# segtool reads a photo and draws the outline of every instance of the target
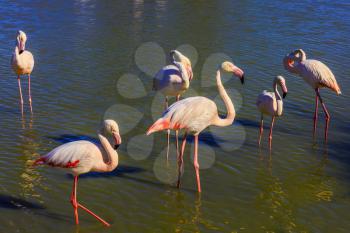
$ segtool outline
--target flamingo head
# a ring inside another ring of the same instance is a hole
[[[26,34],[23,31],[19,30],[17,34],[17,45],[19,49],[20,52],[25,50],[25,45],[27,38]]]
[[[279,75],[277,76],[276,77],[274,81],[274,83],[279,84],[282,89],[283,94],[283,98],[285,98],[288,92],[287,85],[286,87],[286,82],[284,78],[285,77],[283,77]]]
[[[298,73],[297,69],[296,68],[296,63],[299,63],[305,60],[306,60],[306,53],[301,49],[297,49],[292,52],[286,55],[283,60],[283,64],[285,69],[293,73]]]
[[[233,73],[234,76],[238,77],[241,81],[242,84],[244,84],[244,74],[243,70],[238,67],[231,62],[227,61],[226,61],[221,64],[220,69],[226,72]]]
[[[193,76],[193,74],[191,62],[189,59],[180,52],[176,50],[172,50],[171,52],[170,50],[170,58],[173,63],[176,62],[174,61],[181,62],[183,64],[185,68],[190,81],[192,80]]]
[[[122,142],[121,137],[119,131],[119,127],[115,120],[107,119],[103,121],[103,125],[102,127],[104,132],[113,136],[114,142],[115,143],[114,148],[115,150],[118,149],[118,148]]]

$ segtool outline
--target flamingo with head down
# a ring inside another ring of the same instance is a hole
[[[77,190],[78,176],[81,174],[87,173],[91,171],[102,172],[112,172],[118,165],[118,154],[116,150],[121,143],[121,139],[118,124],[113,120],[104,120],[101,128],[98,134],[99,139],[101,143],[101,146],[95,144],[89,141],[82,140],[66,143],[56,148],[44,156],[41,157],[34,162],[34,165],[39,165],[44,164],[65,169],[69,172],[73,174],[74,178],[73,188],[70,200],[74,209],[75,221],[77,225],[79,224],[78,211],[78,207],[90,214],[106,226],[110,226],[110,224],[82,205],[77,200]],[[114,146],[112,146],[106,137],[108,135],[112,135],[114,140]]]
[[[165,106],[164,110],[168,108],[168,97],[172,96],[176,97],[176,101],[180,100],[180,96],[189,88],[190,82],[193,77],[191,62],[188,58],[178,51],[173,49],[170,53],[170,58],[173,64],[163,67],[156,75],[153,80],[153,89],[162,93],[165,97]],[[167,131],[167,159],[169,153],[170,135],[170,131]],[[178,153],[178,131],[176,131],[176,149]],[[181,71],[179,65],[181,63],[183,67]]]
[[[30,76],[33,70],[34,66],[34,58],[32,54],[32,53],[25,49],[27,38],[26,34],[22,31],[18,31],[16,41],[16,46],[11,61],[12,68],[17,75],[18,84],[20,96],[20,100],[22,112],[23,115],[23,100],[21,86],[20,75],[28,75],[28,80],[29,90],[28,88],[29,96],[29,100],[31,112],[32,112],[31,84],[30,86],[31,77]]]
[[[223,119],[219,117],[218,110],[215,102],[205,97],[198,96],[196,97],[190,97],[176,102],[166,109],[162,117],[157,120],[147,131],[147,135],[162,130],[178,130],[183,129],[185,130],[180,155],[178,158],[178,178],[177,187],[180,187],[180,181],[183,171],[183,158],[186,142],[187,134],[191,134],[194,135],[194,165],[196,176],[198,192],[201,192],[198,158],[198,134],[206,128],[211,125],[223,127],[231,125],[233,123],[235,116],[235,111],[234,106],[223,85],[221,79],[221,71],[232,73],[241,79],[242,85],[244,81],[244,75],[243,71],[232,63],[225,61],[219,67],[216,76],[216,81],[219,93],[225,104],[227,111],[227,116]],[[185,70],[184,64],[179,63],[180,70]]]
[[[302,49],[298,49],[284,56],[283,62],[285,69],[292,73],[297,74],[303,78],[315,91],[316,96],[315,101],[314,124],[313,132],[313,136],[315,137],[317,124],[318,114],[318,101],[320,100],[323,110],[324,110],[326,123],[325,128],[325,140],[327,143],[328,134],[328,130],[330,118],[330,115],[323,100],[320,95],[319,88],[328,88],[332,90],[338,94],[342,94],[339,86],[332,71],[323,63],[317,60],[310,59],[306,59],[306,53]]]
[[[258,109],[261,113],[261,118],[259,134],[259,138],[258,142],[259,146],[260,146],[262,134],[263,134],[263,115],[265,114],[271,116],[272,118],[270,129],[269,140],[269,147],[271,151],[272,139],[272,132],[274,124],[275,118],[281,116],[283,112],[283,102],[281,97],[277,89],[277,84],[281,87],[283,94],[283,98],[285,98],[287,94],[287,87],[285,81],[285,80],[282,76],[278,76],[274,79],[273,86],[274,92],[269,92],[265,90],[258,96],[256,103]]]

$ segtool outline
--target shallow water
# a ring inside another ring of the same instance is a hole
[[[155,232],[348,232],[350,228],[350,173],[349,166],[350,116],[346,111],[349,98],[349,55],[350,7],[347,1],[325,1],[298,3],[287,1],[252,1],[209,3],[202,2],[132,1],[117,4],[113,1],[81,1],[48,3],[44,1],[0,1],[0,112],[1,116],[0,127],[0,232]],[[148,137],[144,136],[146,129],[163,109],[163,98],[151,91],[153,74],[166,62],[168,51],[177,48],[192,59],[195,77],[186,96],[201,95],[216,99],[222,110],[212,74],[218,63],[230,58],[246,72],[246,83],[242,87],[239,81],[224,77],[226,87],[233,98],[237,112],[236,122],[232,127],[207,129],[200,138],[200,156],[202,195],[197,195],[194,173],[190,158],[191,146],[186,149],[183,187],[178,191],[172,183],[176,177],[174,153],[170,157],[168,165],[165,160],[165,133],[159,133]],[[64,142],[81,139],[96,140],[96,130],[101,120],[108,117],[117,119],[121,127],[123,143],[119,151],[120,166],[110,174],[89,174],[81,176],[78,191],[78,199],[113,225],[108,229],[80,210],[80,228],[75,227],[72,208],[68,200],[71,191],[72,177],[59,170],[48,168],[34,168],[30,166],[34,159]],[[328,90],[321,91],[331,114],[328,147],[323,144],[324,117],[320,113],[317,139],[312,141],[312,120],[314,105],[314,92],[302,79],[284,71],[281,61],[284,55],[296,48],[303,48],[309,57],[321,60],[332,69],[342,89],[341,97]],[[255,108],[255,97],[264,89],[271,89],[273,77],[278,74],[285,75],[289,92],[284,104],[284,116],[276,120],[271,156],[267,149],[268,118],[266,124],[262,150],[257,148],[258,121],[260,117]],[[18,102],[17,82],[9,64],[18,28],[23,30],[28,34],[27,49],[34,54],[36,64],[32,75],[33,117],[27,105],[27,78],[21,79],[25,95],[25,113],[22,119]]]

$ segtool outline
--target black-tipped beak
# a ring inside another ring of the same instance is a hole
[[[283,95],[283,99],[287,96],[287,92],[284,92]]]
[[[114,149],[117,150],[122,142],[121,138],[119,134],[120,133],[114,133],[113,135],[115,142]]]
[[[243,85],[244,84],[244,80],[245,78],[243,74],[241,78],[240,81],[241,79],[241,84]]]

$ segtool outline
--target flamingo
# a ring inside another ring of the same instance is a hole
[[[285,98],[287,94],[287,87],[285,81],[285,80],[282,76],[278,76],[274,79],[273,86],[274,92],[269,92],[265,90],[258,96],[256,104],[258,109],[261,113],[260,129],[259,134],[259,138],[258,142],[259,146],[260,146],[262,134],[263,134],[263,115],[265,114],[271,116],[272,118],[269,137],[269,146],[271,151],[272,139],[272,132],[274,124],[275,118],[281,116],[283,112],[283,102],[281,97],[277,89],[277,83],[281,87],[283,94],[283,98]]]
[[[292,73],[297,74],[303,78],[315,91],[316,96],[315,100],[315,104],[313,136],[315,138],[317,124],[318,114],[318,100],[320,100],[325,116],[326,125],[325,126],[325,142],[327,142],[328,134],[328,130],[330,118],[330,115],[322,98],[319,91],[320,88],[328,88],[332,90],[338,94],[342,94],[340,88],[331,70],[323,63],[317,60],[306,59],[306,53],[302,49],[298,49],[284,57],[283,62],[285,69]]]
[[[38,165],[45,164],[54,167],[64,168],[74,176],[73,188],[70,200],[74,209],[75,221],[77,225],[79,224],[78,211],[78,207],[90,214],[106,226],[110,226],[111,225],[95,214],[77,201],[77,190],[78,176],[81,174],[87,173],[91,171],[102,172],[112,172],[118,165],[118,154],[116,151],[121,143],[121,137],[120,137],[118,124],[113,120],[104,120],[101,128],[98,133],[98,136],[101,143],[102,147],[95,144],[89,141],[81,140],[67,143],[57,147],[47,154],[41,157],[34,162],[34,165]],[[106,137],[107,133],[113,136],[115,144],[113,148],[112,146]]]
[[[178,176],[177,187],[180,188],[180,179],[183,172],[183,158],[186,142],[187,134],[191,134],[194,135],[194,166],[196,174],[197,186],[198,192],[201,192],[198,158],[198,134],[206,128],[211,125],[219,126],[222,127],[231,125],[233,123],[235,116],[235,111],[233,103],[225,90],[221,80],[221,71],[229,72],[240,78],[243,85],[244,81],[244,72],[239,68],[230,62],[226,61],[221,64],[218,69],[216,75],[216,80],[219,93],[225,104],[227,111],[227,115],[225,119],[220,118],[216,104],[211,100],[205,97],[198,96],[196,97],[190,97],[176,102],[166,109],[161,118],[160,118],[147,130],[147,135],[158,131],[171,129],[176,130],[184,129],[185,131],[183,138],[180,156],[178,156]],[[180,66],[184,66],[181,63]]]
[[[23,31],[19,30],[17,34],[15,51],[14,52],[11,61],[12,68],[17,75],[18,84],[20,96],[20,100],[22,112],[23,115],[23,100],[21,86],[20,75],[28,75],[28,80],[29,90],[28,88],[29,96],[29,100],[31,112],[32,114],[32,99],[31,97],[30,76],[33,70],[34,66],[34,58],[32,54],[32,53],[27,50],[25,50],[25,45],[27,40],[27,36],[26,35]]]
[[[180,98],[180,95],[184,93],[189,87],[190,82],[193,78],[193,74],[190,60],[180,52],[176,50],[172,50],[170,53],[170,57],[173,64],[163,67],[156,75],[153,80],[153,89],[162,93],[165,97],[165,105],[164,109],[168,109],[168,96],[175,96],[177,102]],[[167,159],[168,159],[170,139],[170,131],[167,131]],[[178,152],[178,131],[176,131],[176,149]],[[179,62],[183,64],[184,70],[180,72]]]

